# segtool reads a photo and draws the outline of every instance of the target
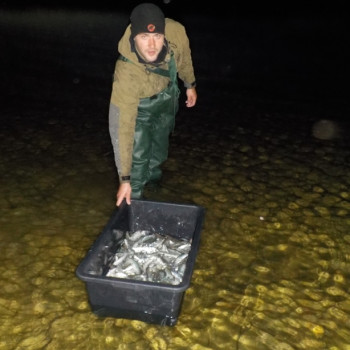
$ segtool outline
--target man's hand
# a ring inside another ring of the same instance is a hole
[[[187,97],[186,104],[187,107],[191,107],[195,106],[197,99],[197,95],[196,88],[188,88],[187,90],[186,88],[186,93]]]
[[[130,183],[121,183],[118,190],[116,197],[116,206],[119,206],[122,202],[124,198],[125,198],[128,205],[132,204],[131,203],[131,193],[132,191]]]

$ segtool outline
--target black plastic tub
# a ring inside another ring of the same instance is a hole
[[[92,310],[97,316],[133,319],[151,323],[172,326],[176,324],[179,315],[184,294],[189,287],[199,246],[202,227],[204,221],[205,209],[199,206],[188,204],[179,204],[141,200],[133,200],[130,206],[124,202],[113,214],[109,221],[84,258],[76,269],[76,276],[86,283],[89,302]],[[157,283],[105,276],[108,263],[115,254],[118,244],[123,237],[120,237],[120,231],[134,232],[138,230],[145,230],[155,233],[159,233],[181,239],[192,240],[182,281],[176,285]]]

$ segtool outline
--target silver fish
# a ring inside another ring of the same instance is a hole
[[[191,241],[182,240],[143,230],[132,232],[126,232],[120,247],[114,256],[107,272],[106,276],[110,277],[125,278],[146,281],[171,284],[175,285],[181,283],[185,271],[188,254],[191,248]]]

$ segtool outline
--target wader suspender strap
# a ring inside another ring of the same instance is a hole
[[[171,52],[171,58],[169,64],[169,70],[167,70],[157,67],[153,69],[146,67],[146,70],[149,72],[154,73],[170,78],[171,82],[174,82],[176,79],[177,74],[176,69],[175,61],[173,52]],[[122,55],[120,55],[118,59],[123,60],[121,61],[132,63],[134,64],[135,63]]]

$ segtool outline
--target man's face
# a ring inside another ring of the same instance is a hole
[[[136,35],[134,39],[136,47],[138,52],[142,55],[146,62],[154,62],[157,58],[163,47],[164,41],[164,34],[154,33],[141,33]]]

